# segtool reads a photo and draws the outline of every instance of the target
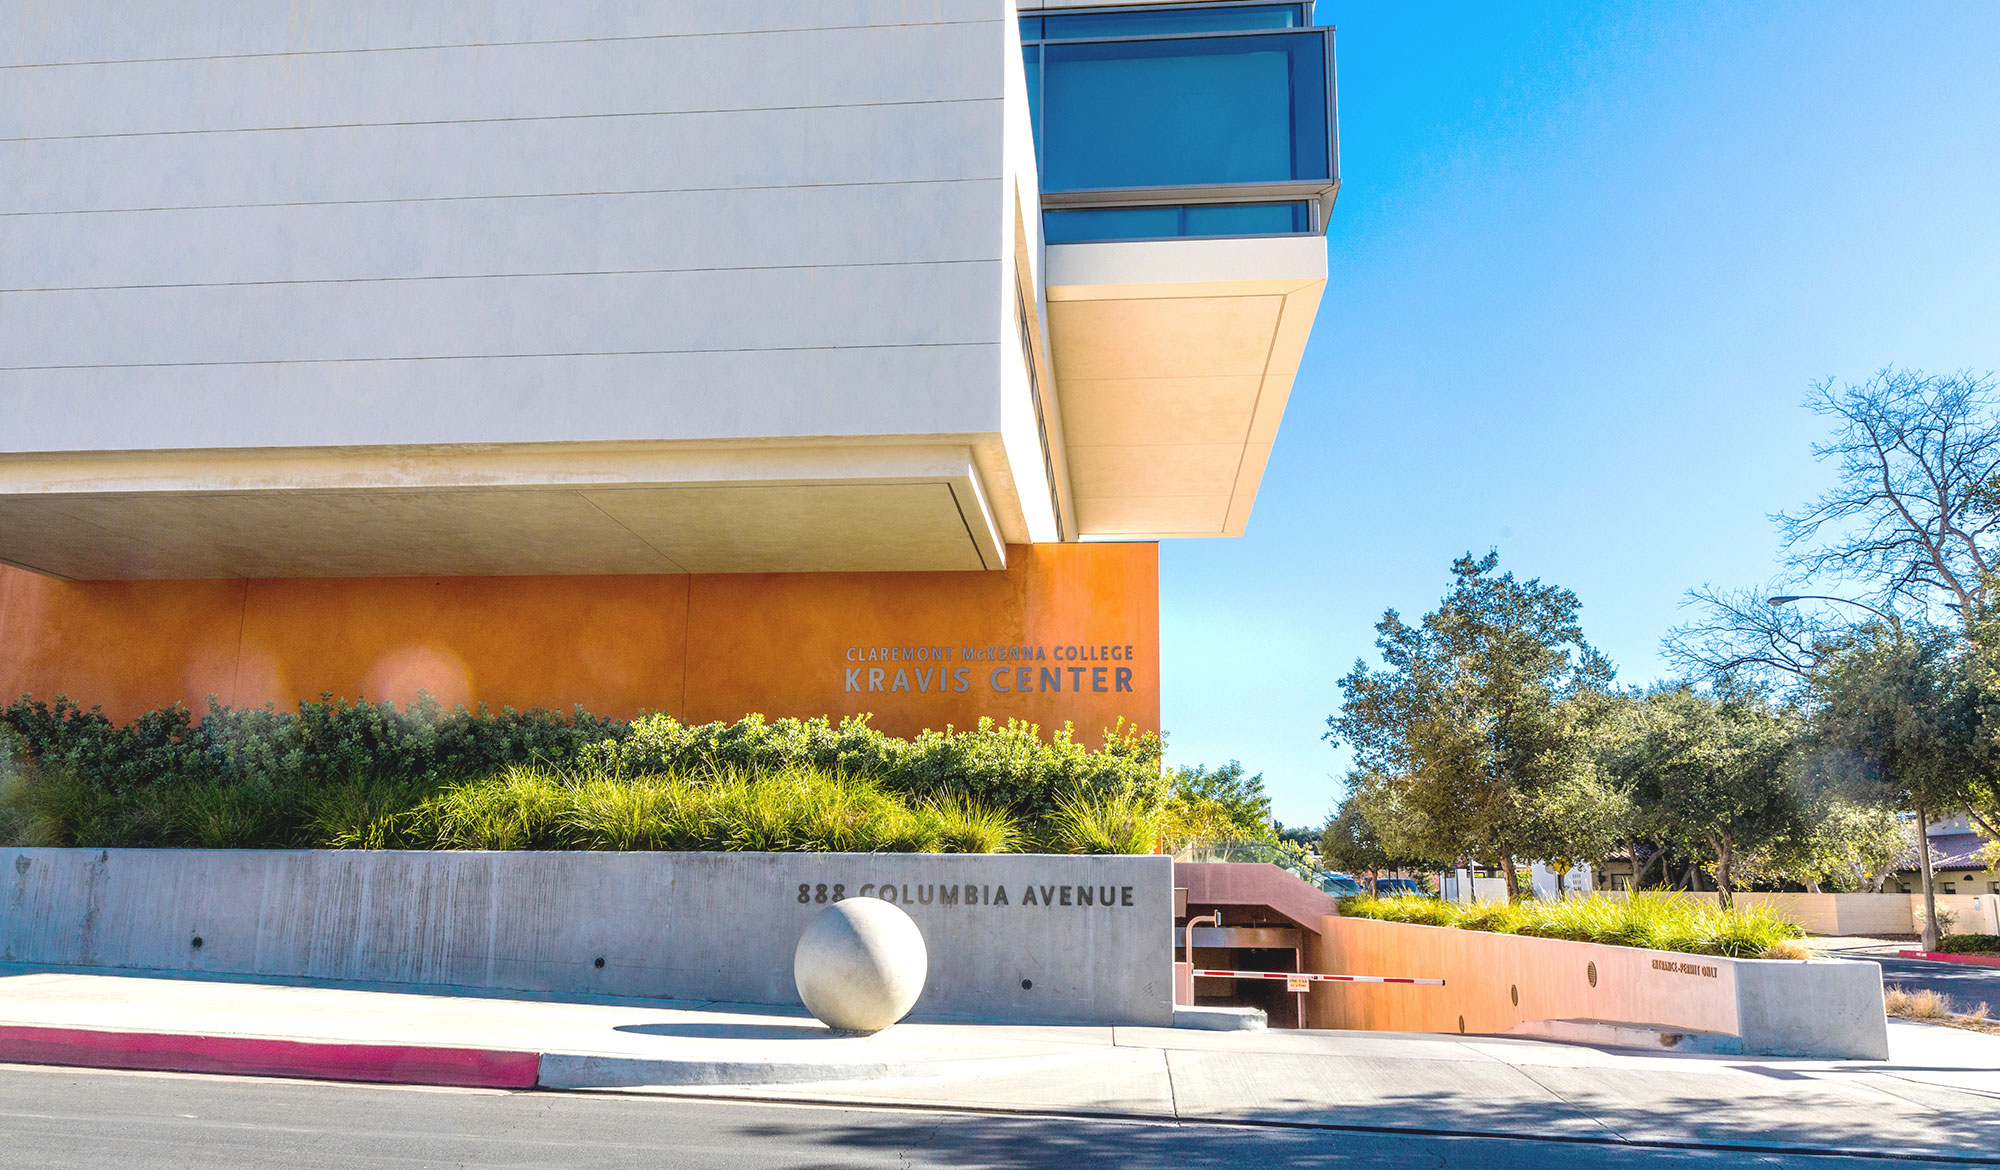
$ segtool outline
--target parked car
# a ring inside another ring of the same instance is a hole
[[[1342,872],[1322,873],[1319,884],[1325,892],[1335,897],[1344,897],[1359,896],[1365,893],[1361,885],[1350,875]]]
[[[1428,896],[1426,890],[1413,878],[1378,878],[1374,884],[1377,897],[1416,896]]]

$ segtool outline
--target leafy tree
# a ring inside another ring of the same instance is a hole
[[[1969,819],[1996,843],[2000,843],[2000,614],[1983,602],[1964,613],[1964,623],[1967,645],[1961,668],[1956,718],[1966,748],[1966,811]]]
[[[1806,822],[1793,778],[1793,748],[1800,729],[1795,718],[1775,708],[1757,691],[1704,691],[1682,684],[1657,687],[1624,709],[1615,734],[1608,737],[1601,760],[1631,802],[1633,820],[1679,853],[1707,862],[1726,903],[1731,902],[1740,858],[1774,849],[1803,835]]]
[[[1968,371],[1936,376],[1889,367],[1860,384],[1817,383],[1805,405],[1833,422],[1832,436],[1812,450],[1837,469],[1836,485],[1798,511],[1777,516],[1787,569],[1794,582],[1844,582],[1867,592],[1876,605],[1838,598],[1874,614],[1899,639],[1908,612],[1927,617],[1941,605],[1957,612],[1965,639],[1975,643],[2000,558],[2000,382]],[[1889,656],[1880,637],[1831,623],[1832,612],[1777,611],[1760,592],[1704,589],[1689,595],[1702,616],[1668,635],[1666,653],[1685,668],[1716,678],[1744,672],[1817,692],[1815,720],[1826,724],[1826,742],[1854,748],[1865,762],[1845,770],[1871,775],[1901,810],[1941,816],[1962,807],[1990,831],[2000,822],[2000,735],[1980,669],[1960,679],[1955,705],[1936,702],[1945,687],[1938,650],[1928,644]],[[1921,858],[1927,908],[1935,902],[1927,849]],[[1928,763],[1919,763],[1918,739],[1942,753]],[[1935,915],[1926,909],[1926,939],[1935,934]],[[1937,670],[1916,660],[1938,658]],[[1888,779],[1891,766],[1907,779]]]
[[[1382,669],[1359,660],[1341,684],[1345,696],[1340,714],[1329,717],[1327,739],[1352,745],[1357,772],[1384,778],[1421,829],[1420,851],[1435,856],[1469,854],[1499,862],[1511,897],[1520,892],[1515,861],[1541,844],[1531,802],[1535,795],[1574,781],[1592,766],[1578,698],[1607,684],[1613,669],[1584,639],[1578,618],[1579,600],[1568,590],[1499,573],[1497,552],[1482,557],[1463,556],[1453,563],[1453,585],[1438,608],[1413,627],[1390,609],[1376,626]]]
[[[1277,840],[1276,827],[1271,818],[1271,804],[1260,774],[1246,776],[1240,762],[1234,761],[1212,770],[1204,766],[1175,768],[1169,775],[1170,783],[1164,813],[1166,835],[1175,842],[1222,839]]]
[[[1841,891],[1880,893],[1893,873],[1921,864],[1919,852],[1927,843],[1915,820],[1884,803],[1835,797],[1824,802],[1816,814],[1811,843],[1816,879]]]
[[[1324,830],[1301,826],[1286,826],[1274,820],[1273,827],[1277,840],[1281,843],[1297,845],[1311,852],[1316,852]]]
[[[1622,828],[1631,817],[1629,797],[1624,791],[1607,783],[1591,768],[1580,768],[1526,794],[1523,803],[1528,854],[1544,861],[1559,877],[1586,863],[1602,870],[1603,861],[1617,849],[1622,839]],[[1563,886],[1557,884],[1558,898],[1562,897]]]
[[[1451,860],[1422,851],[1423,832],[1400,802],[1397,787],[1374,776],[1356,774],[1349,777],[1349,791],[1320,835],[1319,852],[1331,867],[1351,872],[1370,872],[1442,864]]]
[[[1964,721],[1965,703],[1959,681],[1958,639],[1954,633],[1930,627],[1909,628],[1897,621],[1858,627],[1851,641],[1808,678],[1805,698],[1811,715],[1818,768],[1828,779],[1848,785],[1862,799],[1872,799],[1915,815],[1919,827],[1966,805],[1974,763]],[[1938,934],[1930,850],[1918,850],[1925,897],[1924,947],[1934,949]]]
[[[1351,873],[1372,873],[1393,867],[1393,862],[1363,811],[1360,801],[1351,796],[1343,801],[1323,831],[1319,843],[1319,853],[1325,864],[1334,869]]]

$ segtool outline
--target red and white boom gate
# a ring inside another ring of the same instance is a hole
[[[1410,977],[1371,976],[1263,971],[1207,970],[1194,968],[1194,927],[1205,920],[1220,928],[1220,911],[1190,919],[1185,926],[1188,1001],[1192,1004],[1193,979],[1197,977],[1286,980],[1288,992],[1303,994],[1309,992],[1311,982],[1445,986],[1445,980]],[[1179,978],[1176,974],[1176,998],[1179,994]]]
[[[1192,969],[1190,974],[1194,977],[1283,980],[1288,982],[1288,990],[1302,992],[1308,990],[1307,984],[1314,982],[1327,982],[1445,986],[1445,981],[1441,979],[1283,972],[1279,971],[1249,971]]]

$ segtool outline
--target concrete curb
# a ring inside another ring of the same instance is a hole
[[[1052,1070],[1091,1059],[1093,1050],[1026,1055],[939,1059],[798,1062],[781,1061],[687,1060],[551,1052],[541,1055],[539,1088],[556,1090],[672,1091],[677,1090],[750,1090],[765,1087],[919,1079],[952,1080]]]
[[[687,1088],[742,1089],[816,1083],[997,1075],[1049,1068],[1090,1056],[1088,1050],[954,1060],[752,1061],[700,1059],[681,1060],[576,1053],[515,1051],[424,1045],[388,1045],[238,1036],[105,1030],[0,1023],[0,1063],[498,1089],[631,1090]]]
[[[469,1087],[526,1089],[538,1085],[539,1053],[432,1046],[359,1044],[230,1036],[96,1030],[22,1025],[0,1025],[0,1062],[81,1067]]]
[[[1976,955],[1968,955],[1912,950],[1899,950],[1898,955],[1903,958],[1936,962],[1953,963],[1965,965],[2000,968],[2000,957]]]

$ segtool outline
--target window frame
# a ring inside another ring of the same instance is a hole
[[[1022,41],[1023,49],[1092,44],[1123,44],[1221,38],[1319,35],[1323,39],[1325,125],[1329,176],[1323,179],[1096,188],[1056,192],[1038,190],[1044,209],[1076,209],[1140,205],[1309,201],[1317,203],[1316,225],[1326,223],[1341,182],[1340,174],[1335,27],[1312,25],[1302,27],[1194,32]],[[1045,115],[1045,69],[1039,59],[1033,71],[1037,92],[1029,95],[1029,108],[1038,118]],[[1156,11],[1151,8],[1059,9],[1058,15],[1112,12]],[[1037,170],[1041,166],[1039,125],[1030,125],[1036,139]],[[1286,5],[1250,0],[1243,7],[1278,7]],[[1311,19],[1311,5],[1306,4],[1306,16]]]
[[[1223,33],[1301,31],[1321,27],[1314,24],[1314,0],[1204,0],[1204,2],[1142,5],[1102,5],[1089,7],[1040,9],[1017,13],[1017,21],[1075,16],[1119,16],[1146,13],[1168,13],[1193,9],[1253,9],[1282,8],[1298,10],[1303,21],[1300,25],[1277,28],[1200,31],[1179,33],[1143,34],[1138,36],[1069,38],[1021,37],[1024,44],[1063,43],[1076,40],[1125,40],[1158,37],[1216,35]]]
[[[1302,231],[1248,233],[1188,234],[1157,236],[1120,236],[1101,239],[1048,241],[1044,230],[1044,239],[1050,247],[1103,243],[1177,242],[1207,240],[1276,239],[1322,235],[1324,219],[1320,203],[1312,199],[1255,201],[1255,203],[1303,204],[1307,211],[1309,226]],[[1188,208],[1200,206],[1235,207],[1250,205],[1243,201],[1207,200],[1203,201],[1186,201],[1175,204],[1098,204],[1087,206],[1052,206],[1044,208],[1044,213],[1101,210],[1138,210],[1171,208],[1184,211]]]

